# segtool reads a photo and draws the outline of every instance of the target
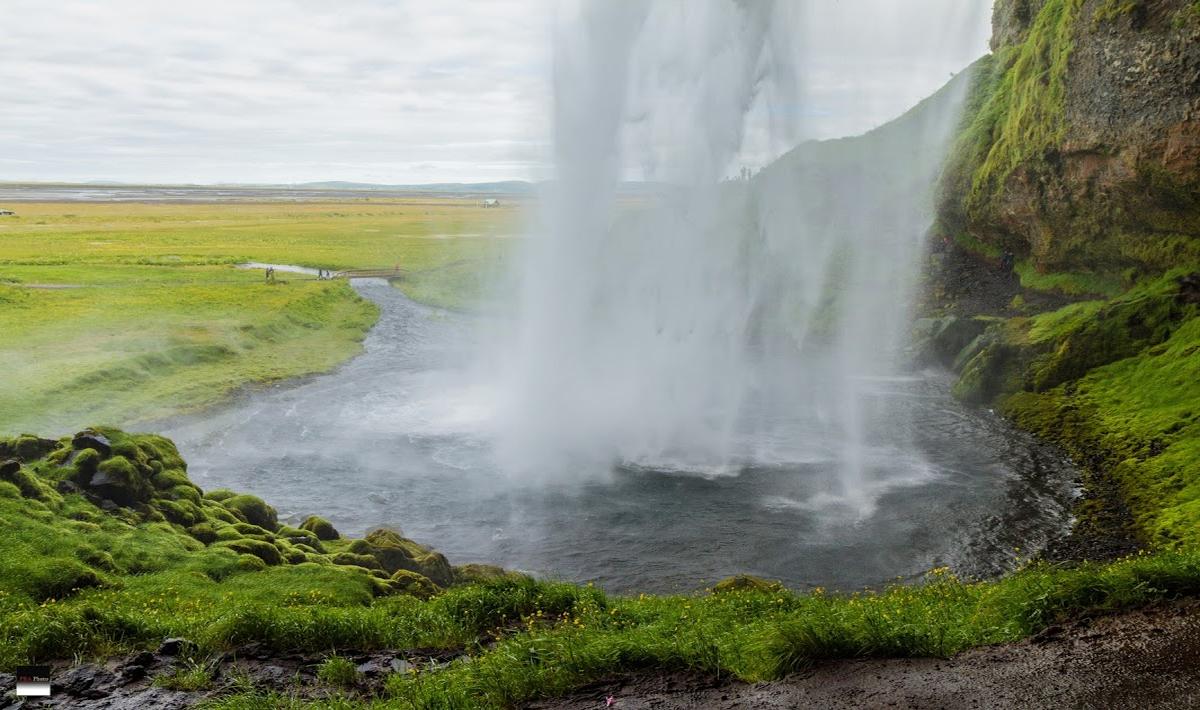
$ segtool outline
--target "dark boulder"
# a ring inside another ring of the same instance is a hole
[[[955,316],[948,316],[943,318],[920,319],[914,324],[912,336],[912,355],[914,363],[919,366],[936,365],[948,368],[952,366],[960,352],[969,345],[985,331],[990,323],[986,318],[962,318]]]
[[[0,463],[0,480],[8,480],[19,472],[22,466],[21,461],[16,459],[10,459]]]
[[[95,450],[103,456],[108,457],[112,452],[112,445],[109,439],[103,435],[91,430],[87,430],[77,433],[71,442],[74,449],[83,449],[90,448]]]
[[[151,485],[132,462],[122,456],[115,456],[102,462],[87,484],[90,491],[102,498],[108,499],[124,506],[130,506],[136,503],[148,501],[153,491]]]
[[[173,657],[193,653],[197,648],[196,644],[186,639],[182,638],[173,637],[171,638],[166,638],[159,646],[157,653],[163,656]]]
[[[0,453],[0,457],[14,457],[26,463],[32,462],[44,457],[59,447],[59,442],[30,435],[22,435],[4,443],[3,449]]]

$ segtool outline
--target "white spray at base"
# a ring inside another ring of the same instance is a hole
[[[497,360],[498,403],[493,430],[499,464],[514,475],[572,479],[615,467],[719,475],[759,466],[822,470],[821,495],[862,513],[871,506],[873,490],[921,470],[904,423],[889,417],[886,381],[898,374],[914,281],[930,219],[931,191],[968,83],[960,79],[901,120],[857,139],[802,144],[750,180],[728,180],[751,142],[776,153],[801,135],[804,24],[820,10],[800,2],[651,2],[600,0],[570,4],[561,17],[555,56],[555,179],[546,196],[543,226],[529,239],[521,262],[519,315],[487,355]],[[618,194],[622,178],[631,164],[661,187],[636,197]]]

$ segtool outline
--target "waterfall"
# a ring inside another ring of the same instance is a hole
[[[905,427],[888,416],[887,381],[899,375],[913,287],[931,214],[929,193],[957,120],[967,83],[960,78],[901,119],[858,138],[795,144],[812,132],[804,113],[814,40],[826,31],[824,3],[717,0],[699,1],[566,2],[560,9],[554,59],[554,180],[546,189],[542,218],[519,259],[517,317],[487,349],[498,384],[494,431],[500,464],[515,475],[581,476],[620,467],[708,475],[734,474],[747,467],[823,464],[825,496],[859,512],[870,506],[870,489],[893,474],[888,466],[911,447]],[[978,26],[988,4],[942,1],[939,7],[973,7],[946,21]],[[856,0],[859,11],[877,9],[876,21],[897,3]],[[647,181],[639,192],[621,189],[630,175]],[[752,160],[771,163],[751,177],[744,168]],[[863,33],[893,31],[881,23]]]

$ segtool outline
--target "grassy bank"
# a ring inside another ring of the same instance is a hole
[[[693,595],[613,597],[591,587],[527,579],[492,568],[450,566],[440,555],[388,532],[348,541],[315,518],[297,528],[281,525],[266,502],[226,491],[201,491],[187,481],[184,465],[168,440],[98,429],[112,449],[89,454],[90,441],[8,440],[1,457],[22,456],[24,465],[5,467],[0,484],[0,668],[41,660],[101,658],[157,645],[164,637],[182,636],[197,644],[197,660],[253,642],[281,652],[302,650],[334,658],[341,649],[444,648],[461,654],[453,662],[415,667],[388,677],[385,694],[373,701],[386,708],[507,707],[531,698],[558,695],[612,673],[642,670],[686,670],[753,681],[780,677],[822,659],[870,656],[946,656],[975,645],[1019,639],[1059,620],[1087,612],[1115,610],[1200,591],[1200,555],[1190,551],[1162,551],[1106,564],[1064,568],[1034,563],[995,583],[960,580],[944,569],[931,570],[922,583],[856,593],[794,593],[762,580],[736,578]],[[313,689],[240,689],[213,701],[218,707],[278,707]],[[339,697],[344,678],[335,659],[319,675],[333,699],[318,704],[351,707],[366,701]],[[203,689],[210,686],[199,663],[160,681]],[[123,504],[98,506],[107,497]]]
[[[238,388],[325,371],[358,352],[362,338],[376,318],[375,307],[357,297],[345,282],[320,282],[309,276],[279,273],[276,284],[265,284],[262,273],[236,269],[235,264],[256,261],[338,269],[400,266],[407,275],[398,284],[414,298],[439,305],[458,306],[480,293],[481,273],[491,267],[504,241],[494,238],[520,229],[518,209],[485,210],[470,200],[414,200],[388,203],[308,204],[276,203],[182,204],[70,203],[20,205],[19,215],[0,221],[0,364],[7,376],[0,382],[0,433],[72,430],[96,420],[130,425],[212,404]]]
[[[1129,532],[1143,544],[1155,548],[1191,548],[1200,543],[1200,363],[1200,274],[1195,267],[1183,267],[1141,282],[1111,298],[1092,297],[1050,311],[1007,318],[975,318],[978,337],[946,360],[959,371],[954,393],[966,401],[993,406],[1023,428],[1063,447],[1085,470],[1085,480],[1113,490],[1132,515]],[[1105,512],[1094,509],[1103,502],[1086,498],[1078,513],[1084,518]]]

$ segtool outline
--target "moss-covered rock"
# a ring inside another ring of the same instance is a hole
[[[15,458],[25,463],[31,463],[45,457],[60,446],[60,442],[27,434],[22,435],[9,439],[0,439],[0,459]]]
[[[249,554],[259,558],[267,565],[279,565],[284,561],[278,548],[274,545],[264,541],[244,538],[239,540],[219,541],[214,546],[230,549],[241,554]]]
[[[735,592],[767,592],[771,593],[780,591],[784,589],[783,585],[779,582],[766,580],[761,578],[749,575],[737,575],[721,580],[712,587],[712,594],[719,594]]]
[[[151,481],[155,488],[161,490],[167,490],[179,485],[197,488],[188,478],[184,471],[173,469],[161,469],[152,474]]]
[[[394,530],[382,528],[369,532],[365,539],[355,541],[350,549],[373,556],[390,574],[400,570],[406,570],[418,573],[428,578],[438,585],[447,586],[454,582],[454,572],[444,556],[402,536]]]
[[[207,498],[202,498],[199,503],[201,508],[209,519],[215,522],[221,522],[229,524],[234,524],[240,522],[236,516],[218,502]]]
[[[90,483],[102,460],[101,454],[94,449],[86,448],[77,452],[72,461],[75,471],[73,478],[78,484],[86,486]]]
[[[297,548],[283,541],[277,541],[275,544],[280,553],[283,560],[289,564],[301,564],[307,561],[306,554]]]
[[[320,541],[332,541],[340,538],[339,533],[330,522],[323,518],[315,515],[309,517],[301,524],[300,529],[313,533]]]
[[[1022,391],[1043,392],[1082,377],[1095,368],[1129,357],[1164,342],[1181,324],[1197,316],[1197,306],[1181,298],[1177,272],[1145,284],[1109,301],[1084,301],[1036,316],[995,321],[956,356],[953,366],[960,376],[953,390],[956,397],[970,403],[990,404],[1005,396]]]
[[[88,489],[99,496],[127,506],[148,501],[153,490],[148,480],[128,458],[117,454],[100,463],[95,473],[87,484]]]
[[[204,515],[199,506],[187,500],[179,501],[160,499],[153,499],[152,506],[162,514],[165,519],[172,523],[186,527],[190,527],[207,519]]]
[[[426,577],[417,573],[406,570],[398,570],[390,576],[389,587],[395,592],[409,595],[421,599],[427,599],[439,593],[442,589]]]
[[[935,364],[947,367],[951,366],[958,354],[985,331],[991,323],[987,318],[966,318],[951,315],[946,317],[919,319],[913,326],[913,359],[918,365]]]
[[[206,522],[202,522],[188,527],[188,534],[197,540],[207,545],[211,544],[217,541],[217,532],[211,523]]]
[[[61,501],[61,497],[54,488],[41,479],[30,469],[22,465],[20,461],[15,459],[11,459],[0,463],[0,481],[6,482],[16,487],[22,497],[40,501]]]
[[[240,554],[237,559],[237,568],[242,571],[249,572],[253,572],[265,570],[268,566],[266,562],[258,556],[251,554]]]
[[[219,523],[214,525],[216,532],[216,540],[223,541],[238,540],[243,539],[243,535],[233,526],[227,524]]]
[[[333,555],[329,558],[331,563],[336,565],[361,567],[367,570],[382,570],[383,568],[379,560],[370,555],[364,555],[351,552],[341,552]]]
[[[256,496],[247,494],[238,494],[220,501],[225,508],[247,522],[273,532],[278,529],[277,513],[274,508],[265,503],[262,499]]]
[[[292,526],[281,526],[276,535],[294,545],[304,545],[315,552],[319,552],[325,549],[315,534],[309,531],[291,527]]]

